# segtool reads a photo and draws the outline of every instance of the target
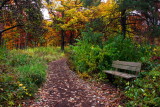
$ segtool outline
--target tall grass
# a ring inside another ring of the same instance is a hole
[[[46,77],[47,63],[54,60],[58,59],[64,56],[64,53],[61,52],[59,46],[58,48],[54,47],[39,47],[37,48],[31,48],[24,50],[13,50],[9,51],[4,49],[0,49],[0,75],[1,76],[0,81],[0,106],[17,106],[21,104],[22,99],[24,99],[29,98],[34,96],[34,94],[37,90],[42,84],[45,81]]]

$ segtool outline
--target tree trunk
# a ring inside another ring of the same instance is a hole
[[[26,33],[25,36],[25,43],[24,46],[25,44],[24,48],[27,49],[28,43],[28,33]]]
[[[65,34],[64,30],[61,30],[61,50],[64,51],[65,41],[65,35],[64,32]]]
[[[0,46],[2,46],[2,33],[0,33]]]
[[[65,32],[62,28],[61,33],[61,50],[64,51],[65,41]],[[64,11],[62,11],[62,19],[64,16]],[[63,22],[63,24],[64,24],[64,23]]]
[[[73,45],[73,43],[74,31],[71,31],[70,38],[70,43],[69,41],[70,45]]]
[[[125,40],[126,34],[126,24],[127,26],[126,22],[127,20],[126,13],[126,9],[125,9],[121,11],[121,24],[122,30],[122,34]]]

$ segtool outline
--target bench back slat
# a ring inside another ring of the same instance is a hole
[[[113,61],[112,66],[113,67],[119,69],[131,70],[132,71],[140,72],[141,68],[141,63],[137,62],[132,62],[118,61]]]

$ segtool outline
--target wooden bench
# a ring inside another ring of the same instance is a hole
[[[115,71],[109,70],[104,70],[103,72],[113,75],[119,76],[123,78],[129,79],[132,78],[136,78],[137,77],[139,72],[140,72],[141,68],[141,63],[137,62],[133,62],[119,61],[113,61],[112,66],[113,68],[117,68],[116,69]],[[122,69],[124,71],[126,72],[121,72],[117,70]]]

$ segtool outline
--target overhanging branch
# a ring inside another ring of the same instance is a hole
[[[4,30],[0,31],[0,35],[1,34],[6,31],[7,31],[16,27],[22,26],[24,25],[16,25],[14,26],[13,26]]]

